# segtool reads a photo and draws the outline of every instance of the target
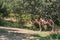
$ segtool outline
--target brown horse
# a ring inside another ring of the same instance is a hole
[[[44,19],[41,17],[39,18],[41,19],[35,18],[37,19],[33,19],[35,20],[34,23],[37,23],[39,26],[41,32],[42,28],[41,29],[42,25],[46,31],[47,27],[47,23],[52,29],[53,32],[54,28],[54,24],[53,20],[48,18]]]

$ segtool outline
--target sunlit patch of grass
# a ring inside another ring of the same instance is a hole
[[[60,39],[60,34],[54,34],[56,33],[52,34],[54,33],[51,34],[47,32],[38,32],[36,36],[37,37],[41,38],[42,40],[43,38],[50,39]]]
[[[23,25],[27,27],[32,27],[34,25],[27,23]]]
[[[42,37],[46,37],[50,35],[48,32],[38,32],[37,34]]]

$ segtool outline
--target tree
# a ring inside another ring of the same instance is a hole
[[[4,17],[8,16],[7,9],[4,5],[3,7],[3,1],[0,5],[0,18],[3,17]]]

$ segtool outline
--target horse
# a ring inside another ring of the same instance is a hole
[[[46,31],[47,27],[47,23],[52,29],[53,32],[54,28],[54,24],[53,20],[48,18],[45,19],[41,17],[38,19],[39,18],[34,19],[34,22],[32,23],[37,23],[39,26],[41,32],[42,29],[42,25]]]
[[[45,31],[49,25],[52,29],[53,32],[54,30],[54,23],[52,19],[48,18],[45,19],[43,19],[41,20],[40,18],[41,24],[43,27],[44,25]],[[47,25],[48,25],[48,26],[47,27]]]

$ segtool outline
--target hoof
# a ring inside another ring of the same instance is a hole
[[[39,29],[40,33],[42,29]]]

